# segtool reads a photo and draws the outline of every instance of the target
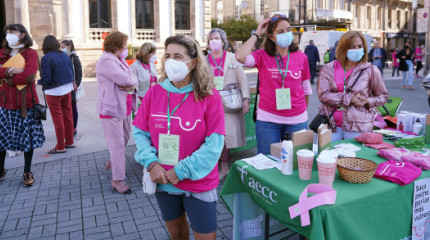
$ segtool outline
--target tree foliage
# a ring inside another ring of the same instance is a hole
[[[229,40],[230,41],[241,41],[246,42],[244,41],[248,40],[251,35],[251,31],[257,28],[258,27],[258,23],[252,18],[247,15],[243,15],[238,19],[232,19],[227,21],[223,23],[219,23],[215,20],[212,20],[212,28],[219,28],[223,29],[226,33]]]

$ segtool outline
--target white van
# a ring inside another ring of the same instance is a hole
[[[299,49],[304,52],[304,51],[310,40],[313,40],[315,45],[318,49],[320,56],[320,61],[318,65],[324,65],[323,57],[326,51],[330,49],[334,46],[335,42],[339,40],[340,38],[345,32],[341,31],[327,31],[321,30],[323,31],[311,31],[303,32],[301,36],[299,45]],[[373,42],[373,38],[368,34],[364,34],[367,42],[368,48],[368,52],[371,48],[371,43]]]

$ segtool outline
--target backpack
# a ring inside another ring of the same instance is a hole
[[[325,64],[330,62],[330,58],[331,50],[327,50],[324,55],[323,58]]]

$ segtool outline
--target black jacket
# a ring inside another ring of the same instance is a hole
[[[383,63],[383,68],[385,67],[385,63],[387,59],[386,52],[383,48],[380,48],[381,54],[382,59],[381,57],[381,59]],[[374,52],[374,50],[376,49],[372,48],[369,53],[368,57],[368,61],[371,62],[372,62],[373,58],[372,60]]]
[[[414,53],[411,49],[409,53],[410,54],[406,54],[406,50],[404,49],[402,49],[397,55],[396,53],[396,58],[398,58],[400,60],[399,65],[399,70],[402,71],[408,71],[408,65],[406,64],[406,60],[413,60]],[[404,59],[401,57],[405,56],[406,58]]]
[[[74,51],[69,56],[72,61],[74,70],[74,79],[77,87],[79,87],[81,85],[82,79],[82,67],[81,62],[79,58]],[[72,91],[72,101],[76,101],[76,95],[75,91]]]

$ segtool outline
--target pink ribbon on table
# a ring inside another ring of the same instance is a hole
[[[322,205],[330,204],[334,204],[336,199],[336,195],[337,193],[335,189],[326,185],[322,184],[309,184],[300,195],[298,203],[289,207],[289,210],[291,219],[301,215],[301,222],[302,226],[310,225],[310,219],[309,210]],[[315,195],[308,198],[308,193],[314,193]]]

